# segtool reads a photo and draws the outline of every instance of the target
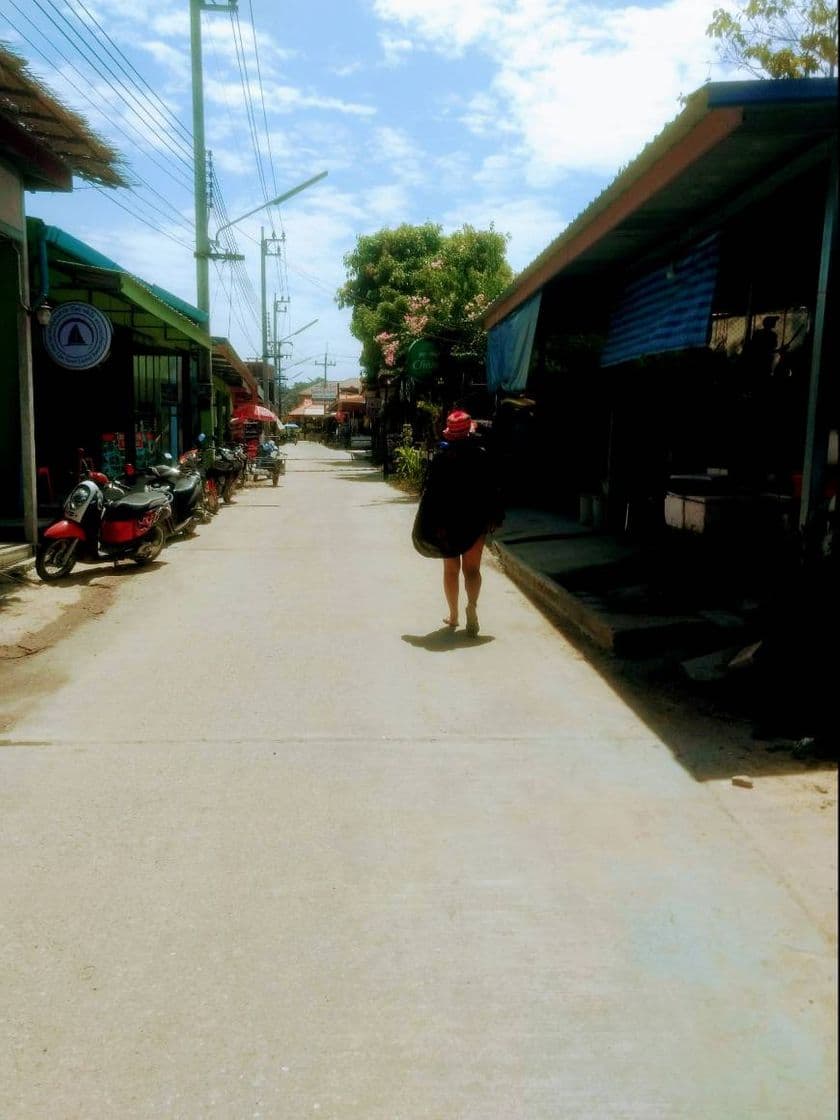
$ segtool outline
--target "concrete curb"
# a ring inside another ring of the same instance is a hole
[[[600,618],[578,598],[545,575],[522,563],[507,546],[495,539],[490,546],[503,571],[553,620],[570,624],[600,647],[610,652],[615,651],[615,631],[606,621]]]

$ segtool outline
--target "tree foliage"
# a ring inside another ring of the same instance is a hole
[[[355,249],[345,255],[346,281],[335,296],[339,306],[352,308],[351,331],[362,344],[362,363],[367,379],[375,378],[383,369],[398,372],[403,366],[409,344],[420,337],[436,341],[446,362],[465,369],[479,367],[484,361],[482,310],[510,284],[513,275],[505,257],[507,237],[492,229],[481,231],[467,225],[447,236],[438,224],[428,223],[420,226],[405,225],[358,237]]]
[[[749,0],[738,12],[717,8],[707,29],[708,36],[719,41],[721,57],[726,61],[748,70],[757,77],[784,78],[799,78],[813,76],[833,76],[837,70],[838,13],[836,5],[825,0]]]

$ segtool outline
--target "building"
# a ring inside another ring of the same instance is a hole
[[[707,84],[692,95],[681,112],[580,216],[526,268],[488,311],[488,383],[498,396],[497,430],[517,497],[571,513],[589,496],[612,531],[656,532],[664,525],[743,533],[745,526],[804,522],[822,499],[835,467],[838,416],[836,307],[837,79],[801,79]]]
[[[32,366],[32,328],[46,315],[44,294],[37,289],[30,295],[29,258],[24,191],[71,191],[74,175],[99,186],[116,187],[125,185],[117,154],[96,136],[81,117],[67,109],[29,73],[24,62],[6,47],[0,47],[0,274],[0,341],[5,359],[0,368],[0,471],[10,483],[0,496],[0,524],[3,538],[19,536],[33,544],[37,538],[35,423]]]

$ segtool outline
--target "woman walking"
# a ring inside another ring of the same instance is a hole
[[[432,459],[415,521],[413,539],[415,546],[423,555],[443,558],[443,585],[447,608],[444,624],[454,631],[459,623],[460,578],[463,573],[466,602],[466,633],[473,638],[479,634],[477,606],[482,580],[480,566],[487,531],[500,525],[503,518],[500,491],[490,453],[472,433],[473,425],[468,413],[458,410],[449,414],[443,434],[444,441]]]

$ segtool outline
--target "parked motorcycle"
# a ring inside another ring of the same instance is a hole
[[[244,478],[246,463],[246,459],[243,452],[238,449],[225,446],[216,446],[212,451],[210,464],[207,468],[208,477],[216,477],[221,500],[228,505],[233,501],[233,494],[236,488],[241,485]]]
[[[63,516],[47,527],[36,551],[35,566],[39,576],[48,582],[68,576],[77,562],[117,561],[126,557],[139,565],[148,564],[157,558],[166,543],[171,501],[167,494],[134,490],[124,491],[120,486],[114,486],[104,474],[92,470],[69,494],[63,507]]]
[[[181,468],[198,472],[202,480],[203,504],[207,520],[218,513],[220,506],[220,497],[219,488],[215,477],[210,477],[204,462],[204,455],[203,444],[205,437],[201,434],[197,446],[186,451],[179,458],[179,464]]]
[[[164,490],[171,494],[172,500],[170,532],[174,534],[193,535],[198,524],[209,519],[204,506],[204,486],[200,472],[182,463],[176,467],[170,453],[165,453],[161,463],[141,468],[126,467],[126,477],[131,484],[131,489]]]

